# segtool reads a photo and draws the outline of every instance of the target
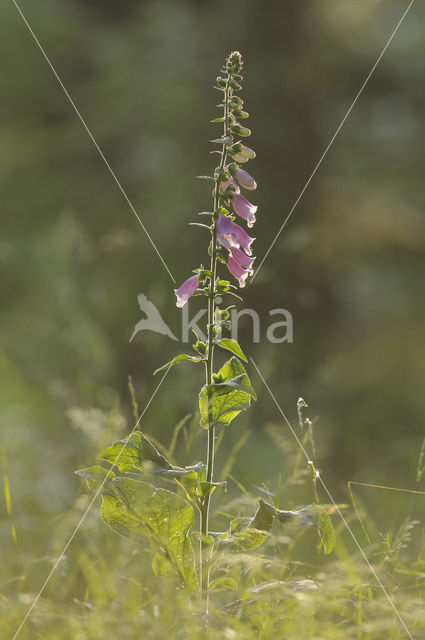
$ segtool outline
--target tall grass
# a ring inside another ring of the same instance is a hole
[[[97,512],[93,509],[19,635],[22,640],[45,639],[101,640],[126,639],[200,638],[302,640],[319,639],[394,640],[408,637],[388,600],[336,515],[331,515],[337,531],[337,545],[331,556],[324,556],[317,548],[317,537],[310,528],[294,525],[277,528],[257,553],[243,554],[222,552],[216,559],[212,577],[217,586],[211,595],[209,620],[206,624],[203,606],[171,580],[157,579],[152,571],[150,547],[138,546],[110,531],[101,521]],[[425,637],[425,534],[416,516],[393,522],[392,526],[383,532],[361,500],[361,488],[352,483],[347,495],[345,516],[414,639]],[[12,638],[41,585],[90,500],[89,496],[80,494],[71,508],[55,520],[44,533],[48,541],[48,551],[40,557],[30,557],[26,550],[27,542],[14,537],[10,497],[6,501],[9,506],[1,531],[4,547],[0,585],[0,638]],[[280,426],[269,425],[267,432],[282,453],[286,480],[262,489],[281,507],[292,508],[294,495],[311,500],[310,478]],[[233,481],[231,472],[235,454],[245,444],[243,435],[223,459],[222,475],[228,478],[228,493],[222,494],[214,526],[224,528],[229,520],[228,513],[251,514],[255,503],[255,493]],[[168,453],[178,458],[196,450],[196,420],[188,416],[175,427],[168,446]],[[4,488],[7,492],[7,474],[3,462]],[[381,487],[370,490],[393,495]],[[123,423],[115,417],[115,425]],[[425,498],[418,492],[418,501]]]

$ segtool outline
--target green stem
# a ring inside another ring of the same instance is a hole
[[[212,274],[210,281],[208,303],[207,349],[206,358],[206,386],[212,385],[213,380],[214,339],[215,291],[215,282],[217,275],[217,238],[216,223],[214,222],[211,230],[212,244],[210,270]],[[201,505],[200,514],[200,529],[201,535],[200,558],[200,572],[201,592],[208,604],[209,570],[208,564],[204,558],[207,548],[203,540],[208,534],[208,529],[210,501],[210,496],[208,492]],[[210,395],[208,394],[208,407],[209,420],[207,448],[207,458],[206,479],[208,483],[213,481],[215,429],[210,411]],[[219,170],[215,177],[214,200],[214,214],[217,210],[219,205],[219,198],[221,175],[226,163],[227,155],[227,145],[223,142]],[[223,136],[227,136],[228,102],[232,91],[229,84],[230,78],[229,72],[224,93],[224,127]]]

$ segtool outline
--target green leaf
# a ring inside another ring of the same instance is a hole
[[[229,533],[216,534],[216,540],[219,545],[226,546],[232,550],[237,551],[247,551],[255,548],[261,545],[267,538],[271,530],[274,518],[283,524],[293,519],[304,525],[314,524],[310,516],[311,512],[316,510],[316,505],[296,511],[288,511],[279,509],[259,498],[256,512],[252,518],[237,518],[231,521]]]
[[[273,521],[273,517],[276,511],[274,507],[260,498],[259,498],[258,502],[259,502],[257,510],[249,525],[251,529],[252,528],[257,529],[263,531],[270,532],[272,525]]]
[[[231,590],[238,591],[238,586],[235,580],[231,578],[227,577],[223,577],[212,580],[209,584],[209,590],[212,591],[219,592],[227,590]]]
[[[214,425],[219,426],[226,426],[242,411],[247,409],[250,405],[250,397],[256,397],[251,385],[250,381],[242,364],[235,356],[228,360],[214,377],[218,381],[209,387],[205,386],[201,389],[199,399],[201,418],[201,426],[207,429]],[[209,425],[209,405],[212,421]]]
[[[142,464],[148,460],[152,463],[163,469],[172,470],[173,466],[156,448],[146,437],[141,431],[134,431],[130,436],[125,439],[115,442],[100,453],[99,457],[116,466],[120,471],[127,472],[135,470],[142,470]]]
[[[154,375],[173,366],[179,362],[188,360],[194,362],[199,362],[203,360],[203,358],[198,357],[189,355],[187,354],[180,354],[164,365],[154,371]]]
[[[261,545],[266,539],[271,531],[274,514],[273,507],[259,498],[256,514],[251,518],[237,518],[231,521],[229,532],[219,537],[218,543],[227,547],[234,551],[247,551],[255,548]]]
[[[165,553],[162,549],[154,555],[152,562],[152,567],[156,576],[161,577],[169,575],[173,568],[171,564],[167,558]]]
[[[201,496],[202,497],[213,493],[217,487],[222,487],[226,490],[227,485],[227,481],[214,482],[204,481],[200,481],[199,485]]]
[[[188,499],[196,503],[204,494],[207,490],[207,485],[211,485],[209,489],[210,493],[217,487],[226,483],[206,483],[205,465],[200,462],[195,465],[189,466],[183,468],[175,466],[161,454],[142,432],[136,431],[126,439],[116,442],[101,452],[100,457],[110,463],[115,465],[121,472],[127,473],[137,471],[142,471],[162,477],[168,480],[175,480],[186,492]],[[99,467],[102,472],[107,473],[103,468]]]
[[[194,516],[192,507],[186,500],[172,492],[162,489],[157,489],[149,484],[129,478],[115,478],[112,483],[114,489],[113,493],[104,494],[101,512],[103,520],[116,532],[137,542],[143,542],[146,536],[153,540],[162,550],[164,557],[155,556],[153,568],[162,575],[167,569],[167,561],[189,587],[195,591],[198,587],[194,564],[194,554],[188,534],[193,522]]]
[[[220,347],[229,351],[233,353],[240,358],[246,362],[248,361],[242,350],[239,344],[236,340],[228,338],[223,338],[217,343]]]
[[[213,394],[220,395],[232,392],[233,389],[242,390],[250,396],[255,398],[256,397],[249,380],[248,376],[246,374],[242,374],[225,382],[217,382],[211,385],[205,386],[206,390],[210,390]]]
[[[331,519],[327,513],[322,509],[319,515],[318,529],[321,541],[325,554],[330,554],[333,550],[336,544],[336,536],[334,528]]]
[[[97,489],[103,484],[103,489],[106,490],[106,485],[116,476],[112,470],[108,470],[103,467],[97,465],[90,467],[86,468],[75,471],[75,474],[85,479],[89,488],[92,489]]]

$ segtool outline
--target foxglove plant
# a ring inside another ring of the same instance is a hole
[[[248,408],[255,393],[242,362],[247,360],[238,342],[221,334],[231,328],[229,308],[219,306],[218,299],[230,295],[240,299],[235,290],[244,287],[252,272],[254,260],[251,246],[254,240],[235,219],[242,218],[250,228],[254,225],[257,208],[241,193],[241,189],[255,190],[257,185],[253,177],[239,166],[255,158],[255,152],[240,141],[252,132],[239,122],[249,117],[240,98],[242,61],[240,52],[233,52],[227,59],[214,87],[222,93],[221,114],[211,122],[223,124],[222,136],[211,141],[218,146],[219,162],[212,176],[201,176],[213,182],[213,210],[209,213],[210,225],[199,224],[210,232],[209,250],[210,264],[208,270],[202,265],[175,291],[177,307],[182,308],[193,295],[204,296],[209,307],[205,343],[197,336],[193,347],[196,355],[180,354],[155,372],[165,371],[183,361],[204,365],[205,381],[199,393],[200,426],[206,431],[206,462],[183,467],[174,465],[141,431],[133,431],[130,436],[107,447],[99,456],[104,464],[77,471],[89,484],[103,494],[101,512],[104,521],[118,533],[136,540],[150,538],[154,546],[153,567],[158,576],[173,572],[188,589],[200,593],[208,602],[208,593],[216,584],[209,579],[212,559],[216,550],[247,551],[260,545],[269,536],[274,518],[282,523],[294,518],[308,524],[314,522],[311,510],[289,511],[281,510],[259,498],[256,512],[253,517],[233,519],[227,532],[212,533],[209,524],[211,494],[224,483],[213,481],[216,430],[226,428],[240,413]],[[200,531],[199,535],[200,549],[197,566],[190,533],[196,511],[199,515]],[[176,486],[177,492],[155,487],[145,480],[156,477],[172,481]],[[214,361],[216,348],[229,351],[233,355],[216,371]],[[219,267],[222,263],[236,280],[237,286],[219,276]],[[323,519],[317,522],[323,531]]]

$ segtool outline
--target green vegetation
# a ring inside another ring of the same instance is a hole
[[[211,532],[229,532],[212,571],[208,630],[201,604],[168,568],[166,553],[155,555],[153,535],[161,540],[161,528],[139,542],[118,535],[100,521],[100,496],[88,512],[18,636],[19,640],[192,638],[400,640],[409,636],[313,472],[317,468],[414,639],[424,637],[425,511],[423,365],[425,361],[423,271],[425,236],[423,185],[423,61],[425,5],[415,3],[246,295],[245,304],[267,319],[270,309],[287,308],[294,318],[294,343],[269,345],[262,322],[260,346],[253,339],[250,317],[241,320],[238,340],[249,363],[254,358],[292,426],[297,424],[297,397],[307,398],[312,424],[293,428],[315,462],[309,466],[258,375],[248,366],[257,399],[219,439],[215,481],[228,483],[216,487]],[[180,311],[173,307],[172,282],[11,2],[0,6],[2,75],[0,112],[2,198],[0,360],[0,637],[12,639],[94,496],[73,470],[101,463],[97,453],[127,438],[159,383],[151,373],[170,357],[171,336],[181,337]],[[178,283],[185,277],[188,261],[208,263],[202,229],[185,226],[205,207],[205,185],[194,176],[211,172],[215,160],[206,153],[205,140],[216,137],[211,79],[226,52],[235,46],[243,52],[248,67],[244,89],[250,108],[262,220],[255,247],[261,261],[407,5],[398,1],[311,0],[259,3],[186,0],[65,1],[21,2],[22,9]],[[199,428],[197,385],[188,362],[171,369],[138,425],[157,454],[185,473],[205,456],[206,431]],[[261,516],[272,515],[271,534],[247,554],[232,538],[256,513],[262,496]],[[157,508],[172,489],[185,515],[184,490],[174,478],[154,472],[159,460],[147,460],[139,473],[141,482],[159,487]],[[156,305],[172,333],[142,332],[129,341],[140,314],[136,298],[141,293]],[[315,490],[324,509],[320,514],[299,509],[315,502]],[[198,518],[188,532],[196,559]],[[191,559],[185,544],[182,571],[190,574]],[[243,359],[230,341],[220,347]],[[191,302],[191,316],[200,311],[202,299]],[[143,529],[142,519],[125,525]],[[336,544],[330,531],[328,517],[336,530]],[[282,523],[285,511],[298,514]],[[128,394],[128,375],[135,385]]]

